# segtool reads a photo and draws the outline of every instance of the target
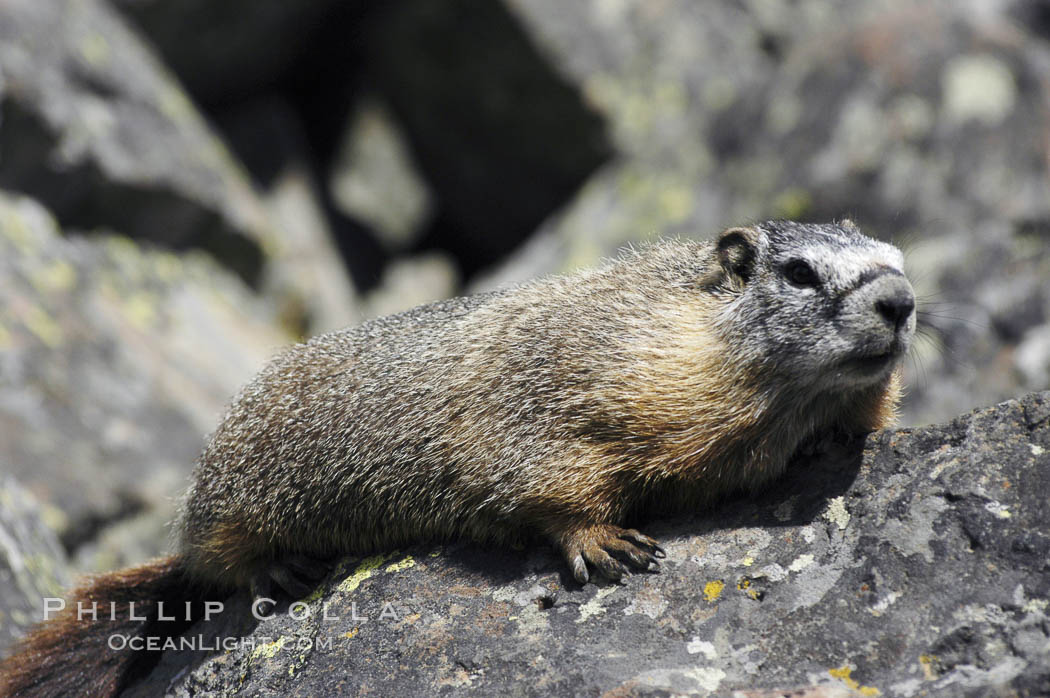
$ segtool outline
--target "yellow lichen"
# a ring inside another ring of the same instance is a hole
[[[385,570],[386,572],[391,573],[402,571],[415,566],[416,562],[411,556],[407,556],[399,562],[389,565]]]
[[[66,531],[70,525],[69,517],[64,510],[54,505],[47,503],[43,503],[41,507],[41,517],[46,525],[55,531],[62,532]]]
[[[386,561],[393,555],[387,554],[380,554],[363,559],[352,575],[343,581],[337,588],[340,592],[347,593],[351,593],[357,589],[363,582],[375,574],[375,571]]]
[[[254,648],[249,659],[253,661],[261,657],[268,658],[272,658],[288,644],[293,639],[289,636],[283,636],[276,641],[259,645]]]
[[[737,585],[737,589],[747,594],[751,599],[758,600],[760,595],[757,589],[752,588],[752,583],[750,579],[746,577],[740,579]]]
[[[192,104],[186,96],[180,89],[173,87],[167,87],[160,92],[159,106],[162,112],[173,119],[180,122],[184,121],[186,117],[192,113],[194,109]]]
[[[659,204],[668,221],[672,223],[680,223],[686,220],[692,214],[694,207],[692,189],[682,184],[678,184],[667,187],[658,194]]]
[[[713,603],[720,597],[724,589],[725,585],[724,580],[714,580],[706,584],[704,588],[704,596],[706,601]]]
[[[324,593],[325,589],[325,585],[319,585],[310,594],[300,600],[305,604],[309,604],[314,602],[321,598]]]
[[[847,686],[865,696],[876,696],[881,695],[881,691],[875,687],[871,686],[863,686],[857,681],[851,677],[852,669],[849,665],[845,665],[834,669],[829,669],[829,674],[833,677],[843,681]]]
[[[49,264],[33,270],[30,275],[30,281],[37,290],[46,293],[68,291],[73,287],[76,281],[76,270],[70,263],[64,260],[55,260]]]
[[[26,327],[42,342],[49,347],[54,348],[60,345],[64,338],[61,326],[39,306],[32,306],[24,315],[22,319]]]
[[[125,301],[125,309],[126,315],[131,323],[137,328],[141,330],[149,329],[154,323],[157,317],[157,305],[156,300],[144,293],[139,292],[132,295]]]
[[[774,198],[772,205],[772,209],[775,216],[790,219],[796,219],[804,216],[812,206],[812,196],[804,189],[793,187],[783,191]]]
[[[858,687],[858,683],[851,676],[852,669],[848,666],[845,666],[829,670],[829,674],[833,677],[841,680],[851,687],[855,689]]]
[[[23,256],[29,256],[36,252],[35,242],[32,236],[32,232],[23,217],[19,215],[6,206],[0,213],[0,232],[15,245]]]
[[[108,63],[111,53],[109,44],[103,35],[96,33],[91,33],[86,36],[79,47],[81,55],[87,63],[95,67],[102,67]]]
[[[183,273],[183,268],[182,261],[178,256],[173,253],[165,251],[156,251],[153,256],[154,271],[157,278],[163,281],[171,282]]]
[[[928,681],[936,679],[938,674],[934,666],[934,664],[937,660],[936,656],[923,654],[919,656],[919,662],[924,675],[924,679]]]

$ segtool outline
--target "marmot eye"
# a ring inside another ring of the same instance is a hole
[[[784,271],[786,278],[792,283],[799,286],[805,286],[814,287],[819,285],[820,281],[816,273],[809,264],[801,260],[793,260],[786,265]]]

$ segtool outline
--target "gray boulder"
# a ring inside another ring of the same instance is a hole
[[[7,474],[0,477],[0,655],[34,623],[41,619],[44,597],[62,597],[70,582],[65,556],[55,534],[45,521],[55,514],[37,502],[35,498]]]
[[[275,235],[245,176],[169,74],[107,4],[93,0],[11,0],[0,5],[0,70],[6,83],[0,108],[0,186],[32,195],[50,208],[64,225],[90,229],[101,225],[176,248],[197,247],[207,249],[247,279],[258,279],[263,265],[262,243]]]
[[[101,233],[88,237],[65,235],[49,212],[32,199],[0,191],[0,460],[5,470],[56,513],[52,523],[70,550],[94,539],[112,523],[134,520],[134,543],[125,535],[92,542],[94,562],[83,560],[85,567],[109,569],[159,553],[166,545],[165,523],[172,518],[173,494],[181,491],[207,432],[214,427],[229,397],[289,338],[277,331],[274,311],[248,292],[240,280],[202,253],[182,255],[142,248],[126,237]]]
[[[171,250],[202,249],[279,305],[286,325],[303,331],[312,320],[324,330],[355,319],[355,295],[325,226],[316,224],[316,192],[292,171],[262,200],[247,175],[168,70],[109,4],[100,0],[13,0],[0,4],[0,189],[21,192],[43,203],[64,227],[87,231],[103,228]]]

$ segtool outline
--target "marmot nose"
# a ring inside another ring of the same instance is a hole
[[[909,318],[915,307],[914,294],[908,288],[897,288],[876,301],[875,308],[882,317],[894,327],[895,331],[899,331]]]

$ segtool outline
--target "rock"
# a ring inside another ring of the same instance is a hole
[[[126,563],[162,552],[167,542],[164,523],[172,518],[173,494],[181,490],[203,443],[203,435],[213,429],[227,401],[288,338],[275,330],[275,315],[236,278],[202,253],[181,255],[142,248],[124,236],[100,233],[87,237],[64,235],[48,211],[32,200],[0,191],[0,462],[27,489],[61,515],[53,524],[70,550],[94,537],[106,525],[133,516],[141,523],[152,514],[153,525],[134,528],[141,549],[124,541],[101,557],[99,564]]]
[[[908,262],[920,301],[919,309],[920,335],[906,367],[908,390],[903,417],[904,423],[919,424],[932,422],[962,405],[992,401],[1050,384],[1050,348],[1045,339],[1050,332],[1050,248],[1023,224],[1011,229],[1000,223],[984,226],[985,242],[971,245],[951,235],[917,242],[907,250]]]
[[[263,193],[263,198],[273,218],[285,232],[278,247],[274,251],[275,262],[268,269],[268,285],[281,291],[277,296],[283,300],[282,320],[289,326],[301,317],[297,334],[304,336],[318,334],[358,323],[363,317],[354,286],[332,237],[321,203],[317,198],[312,173],[300,162],[290,161]],[[289,303],[298,303],[301,307],[289,307]]]
[[[145,34],[234,150],[271,206],[274,222],[282,231],[281,239],[265,249],[271,262],[265,284],[292,317],[294,329],[306,336],[360,319],[353,288],[370,289],[380,277],[388,255],[364,222],[348,216],[333,200],[330,179],[360,81],[359,33],[369,4],[311,0],[299,3],[262,2],[258,3],[156,2],[149,0],[118,0],[118,6]]]
[[[331,186],[334,200],[343,211],[367,223],[388,250],[403,251],[418,243],[433,212],[434,198],[414,163],[407,138],[380,99],[365,97],[355,107],[344,141],[334,162]]]
[[[1017,364],[1027,380],[1034,384],[1050,385],[1050,324],[1041,327],[1030,335],[1017,349]]]
[[[248,280],[258,279],[263,263],[262,245],[275,234],[246,177],[167,72],[107,4],[93,0],[11,0],[0,5],[0,68],[6,84],[0,109],[0,187],[27,193],[50,207],[63,225],[88,229],[103,226],[175,248],[198,247],[207,250]]]
[[[44,507],[12,478],[0,475],[0,657],[4,654],[7,647],[23,635],[28,627],[42,618],[44,597],[61,598],[70,581],[64,553],[55,534],[46,523],[47,514]]]
[[[244,597],[234,597],[219,619],[186,633],[206,640],[243,635],[246,642],[204,659],[202,654],[170,654],[130,695],[152,695],[169,687],[172,695],[224,694],[236,690],[255,695],[415,694],[554,695],[886,696],[1045,695],[1050,688],[1050,508],[1046,504],[1050,472],[1050,392],[1043,391],[926,428],[886,430],[850,444],[834,443],[824,455],[801,457],[776,486],[757,496],[737,498],[706,514],[643,526],[662,540],[668,554],[659,574],[634,575],[621,585],[573,583],[551,549],[540,544],[523,551],[484,549],[461,543],[438,548],[421,547],[345,561],[303,605],[278,611],[252,628]]]
[[[13,1],[0,4],[0,70],[5,82],[0,109],[0,188],[26,193],[47,206],[63,227],[89,230],[104,228],[175,250],[203,249],[281,307],[288,327],[314,332],[345,325],[359,318],[354,291],[328,229],[303,159],[283,158],[262,199],[241,166],[165,68],[108,4],[99,0]],[[256,151],[276,151],[297,135],[281,123],[282,138],[273,138]],[[257,122],[269,127],[273,109],[254,114]]]
[[[1043,217],[1050,206],[1043,193],[1050,178],[1041,160],[1024,156],[1040,149],[1046,86],[1028,77],[1039,73],[1050,54],[1041,38],[1005,11],[1007,4],[976,14],[967,3],[932,2],[920,9],[898,3],[876,3],[864,8],[813,1],[796,8],[789,2],[665,2],[656,7],[631,2],[563,5],[555,0],[507,0],[509,4],[564,73],[571,76],[609,123],[624,163],[603,187],[583,192],[562,223],[566,236],[587,226],[586,218],[568,230],[574,211],[618,188],[618,214],[635,220],[628,226],[591,225],[590,236],[570,244],[587,245],[595,241],[606,251],[642,232],[711,231],[726,223],[774,216],[823,219],[850,214],[878,234],[933,234],[965,230],[977,241],[976,227],[990,219]]]

